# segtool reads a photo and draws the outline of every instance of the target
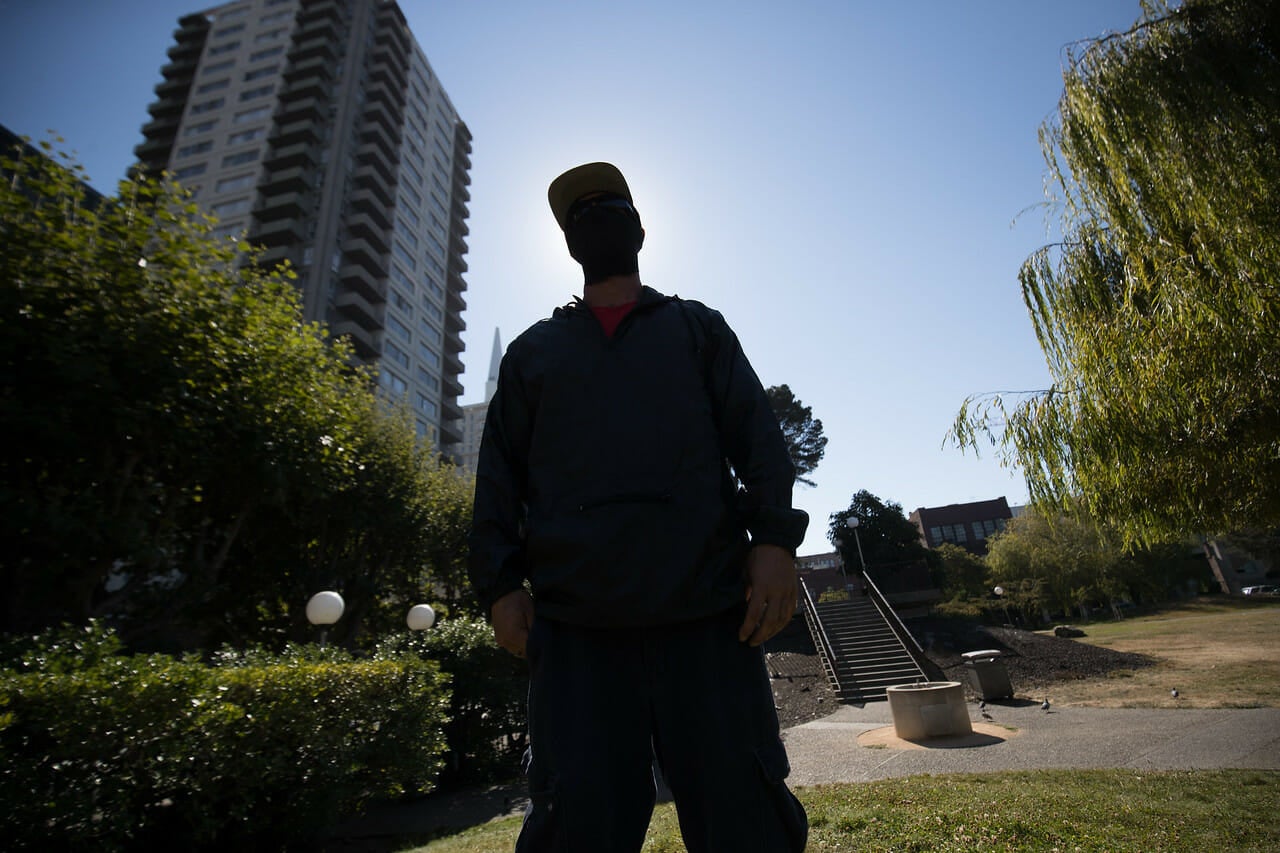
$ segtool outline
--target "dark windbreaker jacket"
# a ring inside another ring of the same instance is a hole
[[[469,570],[485,614],[496,600],[530,580],[539,617],[588,626],[661,625],[718,613],[743,600],[745,557],[751,544],[776,544],[794,552],[803,538],[808,516],[790,507],[794,471],[784,439],[758,379],[721,314],[699,303],[665,296],[645,286],[636,305],[609,339],[584,302],[563,307],[513,341],[502,361],[495,395],[489,404],[478,464]],[[741,481],[741,490],[732,482],[725,459]]]

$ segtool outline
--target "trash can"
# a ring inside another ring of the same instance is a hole
[[[962,653],[970,684],[979,697],[984,700],[1007,698],[1013,698],[1013,691],[1007,669],[1000,659],[1001,651],[989,649]]]

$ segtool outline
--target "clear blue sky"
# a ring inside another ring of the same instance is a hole
[[[765,385],[786,383],[823,423],[830,443],[813,488],[797,487],[796,504],[812,515],[805,553],[827,550],[826,523],[860,488],[911,509],[1004,496],[1014,505],[1027,498],[1021,474],[942,444],[959,406],[970,392],[1044,388],[1049,376],[1018,292],[1017,267],[1048,235],[1042,202],[1044,169],[1036,132],[1058,102],[1064,44],[1130,26],[1140,14],[1138,0],[983,0],[901,3],[866,0],[606,3],[401,0],[412,29],[474,139],[463,403],[482,400],[494,328],[504,343],[580,291],[580,276],[546,207],[545,187],[559,171],[587,160],[612,160],[626,173],[647,230],[641,277],[658,290],[704,301],[726,314]],[[39,139],[51,128],[63,136],[99,189],[111,191],[130,163],[178,16],[205,6],[166,0],[0,0],[0,124]]]

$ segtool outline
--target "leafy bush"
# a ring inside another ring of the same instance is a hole
[[[29,643],[0,670],[0,800],[8,805],[0,814],[0,831],[15,847],[111,850],[157,844],[190,848],[237,842],[271,846],[317,834],[370,799],[430,791],[440,770],[449,690],[437,665],[410,653],[368,661],[342,660],[342,652],[223,656],[215,665],[160,655],[114,656],[114,636],[93,625],[85,632],[56,631]]]
[[[451,676],[452,694],[445,731],[448,743],[447,767],[442,777],[441,785],[497,781],[507,779],[517,771],[519,757],[525,748],[527,672],[525,663],[498,647],[488,624],[482,619],[455,618],[442,621],[425,633],[392,637],[379,648],[378,655],[399,654],[409,651],[436,662]]]

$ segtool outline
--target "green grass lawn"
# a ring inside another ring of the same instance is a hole
[[[811,827],[808,852],[827,853],[862,851],[964,851],[1118,852],[1230,853],[1280,850],[1280,773],[1259,771],[1138,772],[1127,770],[1065,770],[909,777],[872,782],[801,788],[796,792],[808,811]],[[505,818],[420,846],[402,847],[419,853],[494,853],[512,850],[520,824],[519,818]],[[655,853],[684,852],[672,805],[657,808],[643,850]]]
[[[809,853],[856,851],[1044,851],[1048,853],[1119,852],[1236,853],[1240,851],[1280,851],[1280,772],[1251,770],[1150,772],[1123,770],[1062,770],[914,777],[796,789],[811,818]],[[1280,604],[1211,599],[1171,607],[1150,615],[1088,626],[1088,642],[1154,654],[1162,661],[1155,674],[1133,673],[1127,680],[1153,682],[1122,701],[1140,707],[1164,706],[1170,683],[1193,684],[1196,704],[1205,707],[1276,705],[1280,692]],[[521,820],[506,817],[421,846],[407,843],[399,849],[416,853],[495,853],[512,850]],[[643,850],[658,853],[684,852],[672,805],[657,808]],[[1118,689],[1114,681],[1100,686],[1110,695]]]

